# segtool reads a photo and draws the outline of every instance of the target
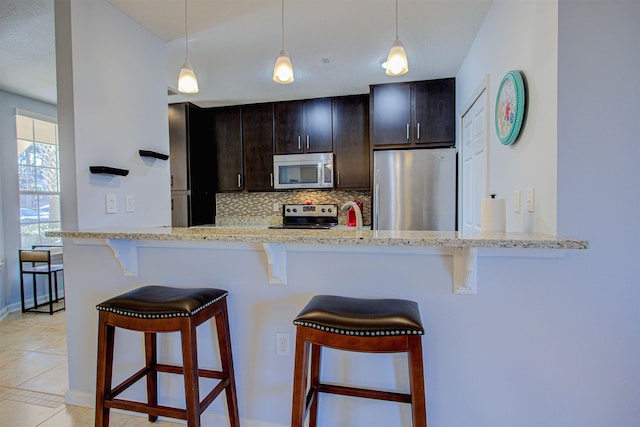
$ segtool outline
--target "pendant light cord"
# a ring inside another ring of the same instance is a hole
[[[396,39],[398,39],[398,0],[396,0],[395,3],[395,17],[396,35]]]
[[[188,39],[188,28],[187,9],[187,0],[185,0],[185,15],[184,13],[185,19],[185,41],[186,59],[187,64],[189,62],[189,58]]]
[[[281,15],[282,13],[281,22],[282,27],[281,30],[281,45],[282,43],[281,49],[284,50],[284,0],[282,0],[282,6]]]

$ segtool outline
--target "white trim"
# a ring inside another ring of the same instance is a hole
[[[52,123],[57,125],[58,121],[57,117],[54,117],[34,112],[17,108],[15,108],[15,115],[18,116],[18,115],[30,118],[47,122]]]

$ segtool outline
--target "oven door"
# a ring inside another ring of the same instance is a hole
[[[332,158],[318,158],[318,155],[276,155],[274,158],[274,189],[294,189],[333,188],[333,183]]]

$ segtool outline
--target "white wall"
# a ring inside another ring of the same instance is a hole
[[[138,149],[147,149],[169,154],[168,130],[166,58],[166,44],[105,1],[101,0],[67,0],[56,3],[56,37],[66,42],[57,42],[58,91],[61,120],[61,147],[63,163],[75,165],[62,170],[62,184],[75,185],[75,190],[68,188],[63,198],[63,214],[73,210],[77,200],[77,224],[70,224],[68,220],[73,214],[66,215],[64,227],[145,226],[170,225],[170,174],[168,161],[148,161],[139,157]],[[90,165],[103,165],[129,170],[129,176],[119,177],[89,174]],[[107,214],[105,208],[106,193],[114,193],[117,198],[117,214]],[[134,195],[135,213],[125,213],[125,195]]]
[[[507,231],[531,231],[556,233],[557,116],[557,0],[495,0],[457,75],[456,102],[458,109],[458,118],[480,84],[489,75],[490,122],[489,131],[490,137],[488,175],[488,193],[496,193],[498,197],[507,199]],[[528,81],[528,113],[526,122],[516,143],[510,146],[501,144],[495,130],[495,100],[500,83],[505,74],[513,68],[523,71]],[[524,203],[527,187],[535,188],[535,213],[528,213]],[[513,195],[516,190],[521,191],[523,203],[520,214],[513,211]]]
[[[558,280],[580,284],[580,291],[567,305],[568,316],[578,314],[574,336],[579,337],[580,350],[572,364],[572,371],[584,373],[581,378],[576,375],[572,392],[574,404],[582,416],[573,425],[635,426],[640,425],[640,256],[637,239],[640,235],[640,224],[638,219],[640,172],[640,89],[638,82],[640,63],[640,2],[632,0],[593,1],[573,0],[560,0],[558,119],[558,231],[563,234],[579,235],[589,239],[592,244],[587,257],[574,260],[574,269]]]
[[[57,117],[56,107],[52,105],[0,90],[0,262],[6,263],[4,270],[0,272],[0,314],[7,305],[17,304],[19,308],[20,295],[18,261],[18,251],[21,245],[19,218],[19,202],[15,112],[16,108],[52,117]]]

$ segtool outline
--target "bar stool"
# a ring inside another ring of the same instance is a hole
[[[412,410],[413,427],[426,427],[426,410],[421,337],[424,333],[419,308],[416,302],[398,299],[365,299],[326,295],[315,295],[292,322],[296,325],[296,339],[292,415],[291,427],[302,427],[308,411],[310,427],[316,427],[319,393],[326,393],[407,403],[411,404]],[[384,353],[407,352],[409,363],[410,394],[335,385],[320,382],[321,347],[328,347],[341,350],[374,353]],[[307,388],[309,374],[311,378],[308,393]]]
[[[148,414],[151,423],[161,416],[186,420],[189,427],[201,427],[200,417],[202,413],[222,391],[226,390],[226,398],[231,427],[239,427],[239,418],[226,299],[228,291],[210,288],[189,289],[160,286],[143,286],[98,304],[99,316],[95,425],[108,427],[110,407]],[[116,387],[112,387],[115,327],[144,332],[146,365]],[[215,316],[222,370],[217,371],[198,368],[196,333],[196,327]],[[157,372],[180,374],[184,375],[186,410],[159,405],[157,397]],[[157,363],[157,333],[180,331],[183,366],[179,366]],[[147,403],[119,399],[115,397],[146,376],[147,390]],[[221,380],[201,402],[199,394],[199,376]]]
[[[64,296],[59,296],[59,288],[58,274],[63,272],[64,269],[63,264],[53,264],[51,258],[51,254],[50,250],[19,250],[20,275],[21,295],[21,303],[22,313],[30,312],[37,313],[47,313],[51,315],[65,309],[64,305],[58,308],[54,309],[54,304],[64,300]],[[38,303],[37,284],[36,276],[44,276],[47,278],[48,294],[48,301]],[[33,305],[28,308],[26,304],[24,275],[32,275]],[[39,310],[38,308],[45,305],[49,305],[47,310]]]

